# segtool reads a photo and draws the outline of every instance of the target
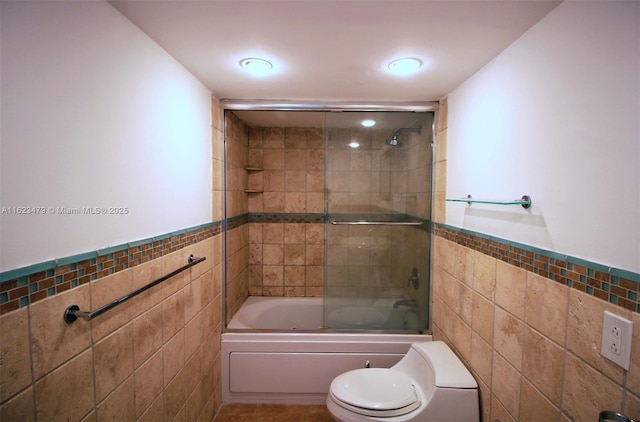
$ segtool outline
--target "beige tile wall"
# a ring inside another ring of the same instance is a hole
[[[227,218],[229,218],[247,213],[248,209],[247,193],[245,192],[248,187],[248,175],[247,168],[249,163],[248,142],[248,127],[232,112],[225,113],[226,127],[226,195]]]
[[[324,134],[321,128],[272,127],[266,128],[254,127],[249,129],[249,147],[248,166],[262,170],[248,172],[248,189],[256,190],[261,192],[248,194],[249,212],[302,213],[324,213]]]
[[[244,302],[249,294],[249,229],[247,223],[238,227],[228,230],[227,237],[227,321],[229,321]]]
[[[319,223],[249,223],[249,289],[251,295],[260,296],[292,296],[307,297],[322,296],[324,254],[323,250],[324,234],[324,225]]]
[[[633,342],[631,371],[626,371],[600,355],[603,311],[607,310],[634,322],[636,341],[639,333],[640,315],[579,291],[439,237],[434,237],[434,252],[432,278],[433,322],[434,337],[448,342],[471,370],[480,385],[484,420],[521,421],[597,420],[600,410],[619,410],[636,419],[640,418],[640,341]]]
[[[223,218],[224,192],[224,112],[217,98],[212,97],[212,221],[221,221]]]
[[[160,258],[97,280],[4,315],[0,319],[2,334],[0,376],[0,421],[92,420],[150,420],[211,420],[220,404],[220,347],[222,290],[221,236],[216,236]],[[135,297],[89,322],[80,320],[68,325],[62,318],[64,310],[74,303],[84,310],[95,309],[186,264],[189,254],[205,256],[207,260]]]
[[[327,297],[402,297],[404,282],[392,279],[393,245],[393,240],[391,236],[394,229],[388,226],[365,226],[329,225],[327,229]]]
[[[434,338],[445,340],[469,367],[480,386],[483,421],[596,421],[601,410],[620,411],[635,419],[640,419],[640,341],[640,315],[533,273],[506,263],[440,237],[434,236],[432,266],[432,313]],[[633,321],[634,328],[630,370],[626,371],[600,355],[602,320],[604,309]],[[445,223],[447,104],[445,99],[441,103],[438,115],[436,143],[436,174],[434,198],[434,221]]]
[[[333,213],[373,213],[394,210],[405,213],[405,197],[399,194],[406,192],[406,148],[394,148],[385,144],[385,140],[390,138],[394,134],[392,129],[332,128],[327,131],[327,151],[326,168],[328,212]],[[348,147],[353,140],[360,146],[356,149]],[[407,137],[403,134],[402,138],[406,144]]]
[[[249,130],[249,167],[261,170],[249,171],[248,188],[261,192],[248,194],[249,211],[255,213],[324,213],[324,131],[320,128],[274,127],[264,128],[256,127]],[[322,266],[324,262],[324,229],[322,224],[295,222],[254,223],[249,224],[249,294],[260,296],[322,296]]]
[[[436,114],[436,131],[434,145],[435,145],[434,152],[433,191],[433,196],[432,219],[436,222],[446,222],[446,187],[447,183],[446,176],[447,150],[448,124],[448,105],[447,98],[444,98],[440,101],[438,110]]]
[[[429,219],[431,215],[431,191],[433,187],[431,182],[432,164],[431,129],[432,125],[431,120],[425,119],[423,127],[423,131],[421,135],[413,134],[409,136],[405,155],[406,159],[406,164],[404,168],[406,175],[406,180],[404,200],[404,208],[406,213],[411,215]]]
[[[232,112],[228,111],[224,115],[226,130],[226,194],[227,219],[243,215],[249,211],[246,191],[248,187],[249,143],[249,128]],[[248,228],[246,224],[228,228],[226,241],[227,263],[227,301],[226,316],[229,321],[249,295],[248,280],[248,253],[249,249],[248,238]]]

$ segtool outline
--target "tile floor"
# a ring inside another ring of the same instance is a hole
[[[214,422],[334,422],[325,405],[295,405],[273,404],[255,404],[230,403],[223,404],[214,418]]]

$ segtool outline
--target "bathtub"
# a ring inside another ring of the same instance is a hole
[[[324,313],[322,298],[262,297],[250,296],[226,327],[231,330],[241,329],[276,330],[358,329],[379,330],[396,330],[400,328],[419,331],[417,316],[414,312],[402,307],[394,309],[394,304],[399,298],[332,298]]]
[[[322,327],[322,302],[320,298],[294,298],[249,296],[241,308],[227,325],[227,329],[250,329],[299,330],[316,330]]]
[[[221,338],[222,402],[324,404],[330,383],[337,375],[352,369],[363,367],[368,363],[372,367],[391,367],[405,355],[412,343],[432,340],[431,335],[417,333],[411,334],[385,333],[381,331],[344,332],[323,329],[322,298],[283,298],[249,297],[228,325]],[[354,309],[348,310],[349,316],[358,315],[366,308],[367,301],[360,300],[352,303]],[[366,312],[361,320],[362,327],[370,325],[372,320]],[[377,318],[373,318],[376,324],[380,322]]]

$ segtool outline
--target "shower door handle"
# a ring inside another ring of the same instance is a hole
[[[333,225],[378,225],[401,226],[419,226],[423,225],[423,222],[415,220],[409,221],[340,221],[332,220],[329,222]]]

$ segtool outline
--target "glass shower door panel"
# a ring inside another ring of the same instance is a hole
[[[325,179],[326,183],[326,259],[324,285],[324,324],[327,328],[381,330],[428,330],[429,232],[431,182],[431,141],[432,113],[364,112],[347,113],[328,113],[326,119]],[[358,124],[364,119],[376,120],[375,127],[364,128]]]

